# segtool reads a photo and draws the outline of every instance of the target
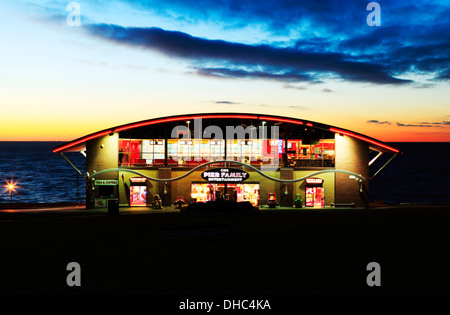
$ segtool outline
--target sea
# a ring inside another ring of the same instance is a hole
[[[0,203],[18,202],[25,203],[56,203],[63,202],[80,203],[85,202],[85,179],[59,154],[52,153],[52,149],[63,142],[0,142]],[[403,152],[398,155],[377,174],[370,182],[370,201],[382,201],[387,204],[450,204],[450,142],[440,143],[418,143],[404,142],[402,143],[387,143]],[[86,167],[85,158],[80,152],[64,153],[68,159],[85,175]],[[371,176],[383,166],[392,155],[384,154],[370,166]],[[11,195],[5,187],[11,180],[17,185]]]
[[[24,203],[56,203],[63,202],[80,203],[85,202],[85,180],[60,154],[52,152],[55,147],[65,142],[0,142],[0,178],[1,186],[0,203],[7,203],[11,202]],[[85,158],[80,152],[69,152],[64,154],[84,175],[86,172],[86,167]],[[17,186],[10,196],[9,190],[5,188],[6,184],[13,181]]]

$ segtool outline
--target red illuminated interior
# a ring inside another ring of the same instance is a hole
[[[305,206],[308,207],[324,207],[324,188],[322,187],[306,187],[306,195]]]
[[[129,166],[133,164],[139,163],[140,162],[136,160],[140,160],[141,144],[140,140],[135,140],[119,139],[119,146],[120,166]]]

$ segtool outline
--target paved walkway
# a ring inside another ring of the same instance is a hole
[[[82,206],[65,206],[40,208],[20,209],[0,209],[0,221],[5,221],[40,218],[57,217],[86,216],[97,215],[108,215],[108,208],[102,208],[86,209],[84,205]],[[181,211],[174,206],[167,206],[162,209],[153,209],[150,207],[119,207],[119,215],[147,214],[178,213]],[[317,211],[335,209],[331,207],[319,208],[306,208],[284,207],[270,208],[267,206],[263,206],[258,209],[265,212],[278,211]],[[357,208],[348,208],[352,210]]]
[[[42,208],[22,209],[0,209],[0,220],[27,219],[31,218],[46,217],[77,216],[84,215],[104,215],[108,214],[108,208],[102,208],[86,209],[85,206],[71,206],[67,207]],[[175,209],[175,207],[167,207],[158,210],[147,207],[120,207],[119,211],[121,216],[122,214],[159,213],[174,213],[179,212],[179,209]]]

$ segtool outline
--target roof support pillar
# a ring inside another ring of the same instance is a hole
[[[64,152],[60,152],[61,156],[77,171],[81,176],[85,177],[87,176],[82,173],[81,172],[67,157],[62,153]]]
[[[370,178],[371,180],[386,166],[398,155],[396,154],[394,154],[379,170],[372,176]]]
[[[369,163],[369,166],[373,164],[383,153],[380,151],[378,152],[378,156],[377,154]]]

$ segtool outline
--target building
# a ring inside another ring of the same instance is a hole
[[[392,157],[378,171],[370,170],[375,175],[398,154],[398,150],[376,139],[348,130],[311,121],[271,115],[227,113],[194,114],[157,118],[119,126],[100,131],[69,142],[55,148],[52,152],[61,154],[65,159],[64,152],[78,151],[86,156],[86,208],[106,206],[108,199],[117,199],[120,206],[150,206],[155,195],[160,195],[164,205],[171,205],[179,195],[188,203],[192,201],[203,202],[217,198],[227,198],[239,201],[249,201],[256,206],[267,205],[268,194],[275,193],[280,206],[293,206],[295,200],[299,194],[305,206],[317,207],[346,205],[353,204],[358,207],[368,207],[369,177],[369,168],[384,153]]]

